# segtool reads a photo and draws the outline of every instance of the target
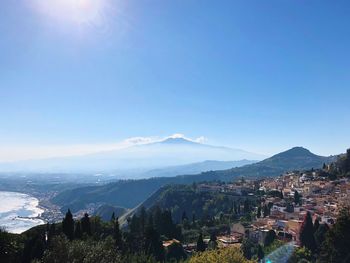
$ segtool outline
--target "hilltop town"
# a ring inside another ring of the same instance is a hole
[[[300,227],[308,211],[312,215],[313,221],[317,220],[319,224],[326,224],[331,226],[335,223],[341,209],[350,204],[350,182],[349,178],[343,178],[332,181],[328,178],[324,176],[324,170],[312,170],[305,172],[294,171],[286,173],[276,178],[269,178],[257,181],[247,180],[242,180],[238,182],[225,184],[213,183],[200,184],[196,187],[202,192],[223,193],[235,195],[254,197],[258,198],[257,206],[253,208],[253,217],[250,223],[231,223],[229,234],[219,233],[218,240],[219,245],[223,247],[240,244],[245,236],[257,242],[263,244],[268,232],[271,230],[275,232],[277,238],[283,241],[294,241],[299,244]],[[187,244],[186,249],[192,246]]]

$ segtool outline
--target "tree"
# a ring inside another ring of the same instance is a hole
[[[314,234],[318,229],[320,225],[319,220],[317,217],[314,222],[313,230]]]
[[[257,218],[260,218],[261,216],[261,206],[258,206],[257,213]]]
[[[325,170],[326,170],[327,167],[325,163],[323,163],[323,165],[322,169]]]
[[[294,208],[293,204],[288,202],[286,205],[286,212],[291,213],[293,213],[294,212]]]
[[[350,149],[347,149],[347,152],[345,157],[342,163],[342,167],[341,168],[344,175],[348,177],[350,176]]]
[[[264,257],[264,252],[261,245],[259,243],[257,252],[258,260],[262,260]]]
[[[89,215],[86,213],[85,213],[83,218],[81,219],[81,223],[82,233],[86,233],[87,235],[91,235],[91,227]]]
[[[211,250],[216,249],[218,247],[216,234],[213,232],[212,234],[211,232],[210,239],[208,245],[208,249]]]
[[[183,211],[182,216],[182,224],[184,229],[188,229],[190,228],[190,224],[187,216],[186,211]]]
[[[202,233],[200,233],[197,241],[197,245],[196,249],[198,252],[202,252],[205,251],[205,245],[203,239]]]
[[[308,213],[306,214],[303,222],[300,229],[300,235],[299,237],[301,245],[307,248],[312,251],[314,251],[316,247],[316,243],[315,243],[313,226],[312,219],[310,212],[306,212]]]
[[[194,212],[192,215],[192,225],[195,225],[196,223],[196,216]]]
[[[334,225],[328,232],[326,235],[325,240],[322,245],[321,250],[320,256],[323,262],[350,262],[350,212],[350,208],[344,208],[340,213]]]
[[[154,229],[153,224],[148,223],[146,227],[145,234],[145,247],[146,253],[152,255],[158,261],[163,261],[164,259],[164,250],[160,237],[159,233]]]
[[[115,220],[115,212],[113,211],[111,218],[110,222],[111,221],[113,224]]]
[[[74,236],[74,223],[73,216],[70,210],[69,208],[65,216],[65,217],[62,222],[62,228],[63,232],[67,237],[69,240],[73,240]]]
[[[52,239],[56,234],[56,224],[54,223],[52,223],[49,228],[48,232],[47,236],[48,234],[48,242],[49,244]]]
[[[269,215],[269,210],[266,204],[265,204],[263,208],[263,216],[264,218]]]
[[[255,245],[249,238],[245,238],[247,239],[243,239],[243,241],[241,247],[242,252],[245,258],[250,259],[252,258],[253,254],[252,250],[253,252]]]
[[[119,225],[118,217],[114,220],[113,231],[113,237],[115,241],[116,245],[118,249],[122,249],[123,247],[122,233],[121,233]]]
[[[174,242],[170,245],[169,245],[166,251],[166,258],[167,262],[175,262],[173,261],[179,262],[186,259],[187,257],[186,253],[185,252],[181,243]]]
[[[147,214],[146,210],[144,206],[141,207],[140,216],[140,220],[141,234],[143,235],[145,232],[147,218]]]
[[[325,237],[329,229],[329,226],[326,224],[321,224],[317,229],[315,233],[314,232],[314,236],[317,248],[320,248],[323,243],[325,239]]]
[[[250,211],[250,203],[248,199],[245,199],[244,204],[244,213],[249,213]]]
[[[264,246],[266,247],[270,245],[275,240],[276,236],[276,234],[274,230],[269,230],[264,240]]]
[[[294,202],[296,205],[300,204],[300,196],[297,190],[295,190],[294,195]]]
[[[81,224],[78,220],[75,225],[74,237],[80,239],[82,237]]]

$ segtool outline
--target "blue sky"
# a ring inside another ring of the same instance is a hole
[[[139,0],[135,1],[83,0],[50,0],[50,6],[40,4],[39,0],[18,1],[2,0],[0,7],[0,143],[6,151],[0,151],[0,158],[13,148],[29,147],[111,144],[132,137],[167,136],[178,132],[192,138],[204,136],[210,144],[226,145],[264,154],[270,154],[295,146],[304,146],[319,154],[337,154],[350,146],[350,88],[350,5],[348,1],[249,1]]]

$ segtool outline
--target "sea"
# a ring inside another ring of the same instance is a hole
[[[21,193],[0,191],[0,228],[4,229],[8,232],[13,233],[21,233],[33,227],[39,225],[44,224],[46,222],[36,217],[45,211],[37,206],[40,204],[38,199],[29,195]]]

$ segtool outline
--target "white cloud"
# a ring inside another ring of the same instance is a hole
[[[203,143],[207,141],[207,138],[203,136],[197,137],[199,138],[193,138],[195,139],[187,137],[183,134],[179,133],[175,133],[177,134],[174,134],[165,138],[165,139],[170,138],[182,138],[190,141],[199,143]]]
[[[40,159],[58,157],[76,156],[106,151],[116,150],[134,146],[137,145],[147,144],[161,141],[170,138],[182,138],[191,141],[201,143],[205,142],[208,140],[203,136],[196,138],[192,138],[186,137],[184,134],[176,133],[166,137],[155,136],[145,137],[132,137],[116,143],[87,144],[61,145],[22,145],[2,146],[0,149],[0,162],[9,162],[22,160],[35,159]]]

